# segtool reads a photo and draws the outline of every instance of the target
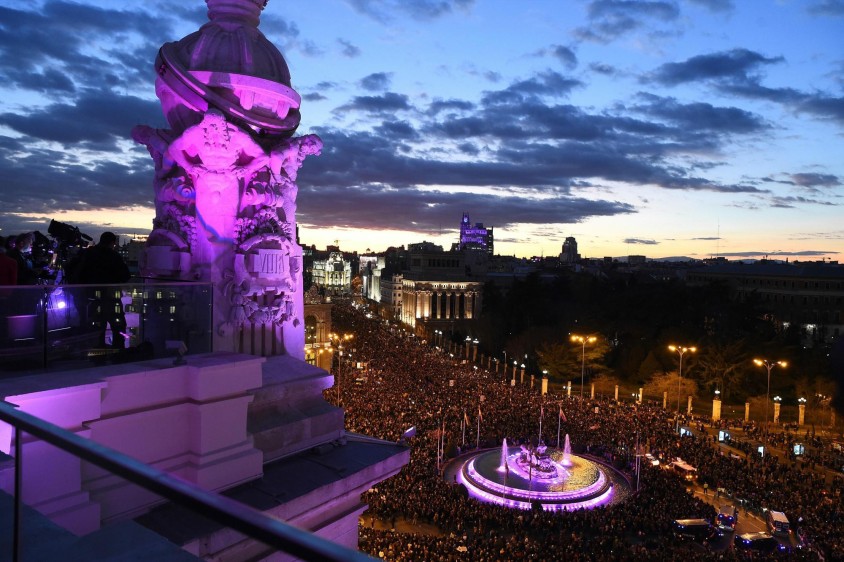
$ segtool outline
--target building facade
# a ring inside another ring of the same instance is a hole
[[[401,317],[404,324],[412,328],[427,322],[449,322],[474,319],[480,314],[482,306],[483,277],[471,277],[471,269],[466,259],[466,252],[411,252],[409,256],[409,267],[402,278],[402,300]]]
[[[315,259],[313,263],[312,274],[312,280],[314,284],[324,288],[331,293],[348,293],[351,289],[351,283],[352,273],[351,262],[345,259],[342,253],[338,251],[331,251],[327,259]]]
[[[721,282],[729,285],[735,298],[742,302],[755,302],[782,329],[788,328],[793,324],[798,324],[805,344],[827,342],[839,336],[844,328],[842,313],[844,309],[844,266],[838,264],[818,263],[799,264],[779,263],[764,260],[753,264],[725,263],[694,269],[687,273],[687,283],[694,284]]]
[[[472,225],[468,213],[464,212],[462,218],[460,228],[460,238],[457,250],[480,250],[485,252],[490,256],[494,255],[494,228],[484,228],[483,222]]]

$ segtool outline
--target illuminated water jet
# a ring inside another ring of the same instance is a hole
[[[536,447],[508,447],[505,439],[501,448],[480,452],[463,459],[455,475],[457,481],[466,486],[471,496],[481,501],[522,509],[530,509],[534,503],[546,510],[571,510],[596,507],[610,503],[613,499],[616,487],[625,485],[614,471],[598,461],[571,454],[569,438],[567,434],[564,449],[548,449],[543,443]]]

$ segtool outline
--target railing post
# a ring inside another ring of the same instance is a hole
[[[22,450],[23,446],[22,437],[23,433],[19,427],[15,425],[15,473],[13,507],[14,511],[13,516],[13,561],[18,562],[21,558],[22,508],[22,501],[21,497],[22,493]]]

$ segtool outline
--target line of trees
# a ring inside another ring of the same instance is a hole
[[[716,284],[693,288],[677,280],[657,281],[630,276],[607,278],[565,272],[549,283],[535,274],[514,282],[506,293],[490,282],[485,288],[483,313],[473,337],[478,337],[485,352],[502,359],[505,350],[509,360],[527,361],[527,369],[537,375],[546,369],[552,382],[580,381],[582,359],[585,354],[586,381],[612,382],[647,388],[646,394],[666,391],[677,400],[678,354],[669,350],[668,345],[697,346],[697,353],[686,353],[683,358],[683,377],[690,387],[681,390],[711,396],[717,388],[725,402],[737,404],[767,391],[767,371],[752,364],[755,357],[789,361],[787,372],[775,370],[771,378],[771,395],[780,394],[785,401],[836,394],[833,379],[837,356],[844,357],[844,351],[823,346],[804,348],[797,328],[778,330],[767,311],[754,302],[733,302],[726,286]],[[595,336],[597,341],[583,346],[570,340],[570,335]]]

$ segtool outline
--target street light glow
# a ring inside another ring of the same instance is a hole
[[[575,343],[580,343],[582,346],[581,384],[580,395],[582,400],[583,396],[583,391],[585,375],[585,348],[587,343],[591,344],[597,341],[597,337],[593,336],[584,336],[573,334],[570,337],[571,341]]]
[[[679,360],[678,379],[678,393],[677,404],[678,424],[679,424],[680,405],[681,383],[682,379],[683,355],[688,352],[696,353],[697,349],[695,346],[685,347],[687,346],[681,346],[669,345],[668,348],[670,351],[678,353],[680,358]]]
[[[783,368],[787,367],[787,362],[782,360],[772,362],[766,359],[757,359],[752,360],[758,366],[764,366],[767,371],[767,386],[765,406],[765,429],[764,452],[767,456],[768,448],[767,449],[769,429],[768,426],[768,408],[770,389],[770,377],[772,369],[776,366]]]

